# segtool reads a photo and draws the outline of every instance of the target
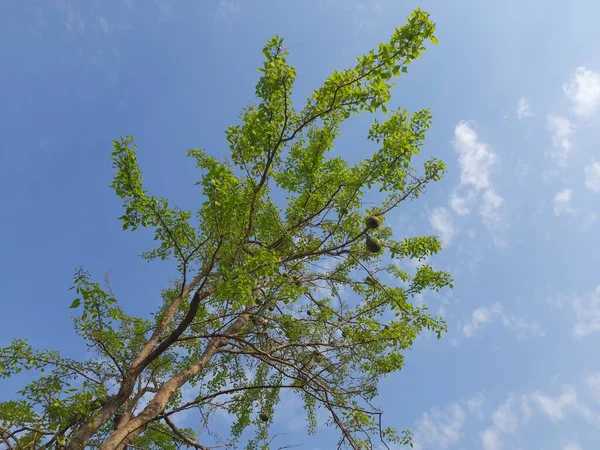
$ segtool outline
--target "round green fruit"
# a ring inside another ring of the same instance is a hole
[[[382,248],[380,241],[378,239],[367,236],[365,244],[368,251],[374,253],[378,253]]]
[[[374,229],[378,228],[381,224],[381,222],[379,218],[375,216],[369,216],[368,218],[367,216],[365,223],[368,229]]]

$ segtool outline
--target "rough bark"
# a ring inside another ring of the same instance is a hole
[[[121,426],[115,431],[111,435],[100,448],[100,450],[119,450],[121,445],[130,441],[136,436],[142,433],[151,421],[160,415],[164,410],[168,401],[175,393],[180,388],[188,381],[203,370],[218,351],[220,345],[226,338],[222,337],[211,339],[201,358],[193,364],[182,371],[175,375],[161,386],[153,398],[143,410],[136,416]],[[238,318],[227,330],[225,334],[230,335],[234,335],[240,331],[249,321],[250,315],[246,313]]]
[[[131,396],[135,387],[136,379],[153,360],[169,346],[161,345],[157,346],[162,335],[181,304],[185,298],[211,270],[212,266],[204,270],[187,286],[183,290],[180,296],[176,298],[144,347],[128,367],[117,394],[110,396],[97,413],[84,422],[72,435],[65,450],[84,450],[88,441],[101,426],[113,417],[118,408]],[[198,303],[212,293],[214,289],[209,289],[195,293],[190,309],[193,309],[193,304]]]

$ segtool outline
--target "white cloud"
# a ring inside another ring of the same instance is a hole
[[[503,445],[503,439],[518,432],[521,427],[528,424],[535,410],[542,418],[556,423],[568,419],[568,428],[572,425],[571,420],[578,417],[593,427],[600,428],[600,415],[578,399],[575,387],[565,384],[559,396],[553,396],[537,391],[517,395],[510,393],[504,403],[499,404],[491,414],[489,425],[479,433],[480,445],[476,447],[485,450],[504,450],[522,448],[507,444]],[[469,399],[452,404],[444,409],[433,408],[418,420],[413,439],[416,450],[447,448],[471,448],[471,445],[461,445],[459,441],[470,428],[468,421],[474,417],[481,417],[482,406],[486,399],[482,392]],[[600,373],[587,378],[588,387],[597,388],[600,384]],[[582,450],[578,443],[572,441],[564,443],[560,448],[564,450]]]
[[[508,315],[504,311],[503,307],[498,303],[494,303],[490,309],[484,307],[475,309],[472,313],[469,322],[463,326],[462,331],[465,337],[469,338],[475,336],[478,330],[483,328],[488,323],[500,321],[504,327],[517,332],[518,339],[522,340],[529,336],[538,337],[542,337],[546,334],[542,330],[540,324],[534,321],[529,321],[524,318]]]
[[[497,210],[504,204],[504,199],[497,194],[493,189],[487,189],[483,195],[483,202],[480,208],[480,213],[484,222],[487,227],[492,228],[496,227],[500,223],[501,217]]]
[[[497,236],[498,232],[503,231],[505,227],[499,209],[505,200],[494,190],[491,180],[491,168],[498,161],[498,157],[491,149],[489,145],[481,141],[470,123],[462,120],[455,128],[453,145],[459,156],[459,163],[461,170],[460,183],[451,194],[449,200],[449,205],[458,215],[465,216],[471,212],[471,208],[478,200],[479,193],[484,192],[480,200],[479,213],[485,226],[496,235],[493,240],[498,247],[505,247],[505,241]]]
[[[567,407],[575,405],[577,402],[576,390],[571,385],[565,385],[563,388],[563,393],[558,397],[552,397],[536,392],[532,394],[532,399],[538,406],[542,412],[544,412],[551,421],[556,422],[565,418],[565,411]]]
[[[467,337],[471,337],[475,335],[477,330],[484,325],[491,321],[491,315],[490,311],[486,308],[478,308],[473,311],[471,321],[463,327],[463,334]]]
[[[591,396],[599,402],[600,402],[600,373],[597,374],[588,376],[586,380],[586,383]]]
[[[524,118],[533,116],[533,115],[531,111],[530,105],[526,98],[522,97],[519,100],[518,107],[516,112],[519,119],[523,119]]]
[[[600,332],[600,286],[599,284],[591,294],[589,294],[587,299],[575,296],[570,299],[573,310],[577,321],[573,328],[573,333],[576,339],[580,339],[590,334]]]
[[[485,450],[501,450],[501,445],[498,434],[494,429],[490,428],[485,430],[485,431],[481,433],[481,437],[483,448]]]
[[[513,434],[517,429],[518,424],[517,417],[512,410],[512,406],[514,401],[512,397],[508,398],[507,402],[497,408],[492,417],[495,429],[499,432],[505,434]]]
[[[574,132],[574,127],[568,119],[564,117],[550,115],[548,118],[548,127],[552,133],[552,141],[555,149],[548,154],[555,161],[558,166],[563,167],[565,164],[569,153],[571,149],[570,135]]]
[[[429,221],[432,226],[440,236],[442,241],[444,245],[449,246],[451,243],[455,235],[455,230],[451,214],[445,207],[434,208],[429,217]]]
[[[493,426],[481,433],[481,439],[484,450],[498,450],[502,448],[500,437],[501,434],[511,434],[515,433],[518,427],[518,420],[516,414],[513,412],[512,407],[514,400],[511,394],[504,404],[500,405],[494,412],[492,416]]]
[[[527,424],[531,418],[533,414],[528,396],[522,394],[521,399],[521,405],[520,405],[522,420],[524,424]]]
[[[483,413],[482,409],[486,399],[485,395],[482,393],[480,393],[467,400],[466,404],[468,411],[472,414],[476,415],[479,419],[483,419]]]
[[[580,416],[589,424],[595,427],[600,428],[600,414],[593,411],[586,405],[582,403],[576,403],[573,409]]]
[[[451,300],[447,297],[443,297],[440,302],[440,305],[436,313],[437,316],[446,316],[447,312],[447,306],[451,304]]]
[[[469,123],[465,121],[461,121],[455,128],[455,133],[454,148],[459,154],[459,163],[461,167],[461,183],[465,185],[470,185],[477,191],[490,188],[490,170],[492,166],[497,160],[497,155],[491,151],[488,145],[479,141],[478,136]]]
[[[528,175],[529,175],[530,171],[529,165],[523,161],[519,160],[517,163],[516,174],[519,184],[523,186]]]
[[[568,82],[563,85],[563,91],[567,97],[573,104],[573,109],[576,115],[581,116],[591,116],[600,106],[600,74],[587,69],[584,67],[578,67]]]
[[[570,385],[563,386],[563,393],[557,397],[552,397],[536,392],[531,395],[532,401],[536,403],[540,410],[553,422],[558,422],[566,419],[569,414],[576,414],[589,424],[600,429],[600,414],[595,412],[585,404],[577,400],[576,389]]]
[[[553,296],[548,299],[548,303],[556,307],[560,310],[567,306],[570,307],[575,317],[575,322],[572,327],[572,334],[577,339],[581,339],[587,335],[600,332],[600,284],[593,291],[585,295],[578,295],[574,294]]]
[[[563,214],[575,215],[576,213],[575,209],[571,206],[572,194],[572,189],[565,188],[557,193],[554,198],[554,213],[557,217]]]
[[[529,334],[532,336],[542,337],[546,335],[542,330],[540,324],[534,321],[528,321],[521,317],[512,316],[508,315],[502,315],[502,321],[504,326],[509,329],[520,333],[519,335],[522,340],[525,335]]]
[[[476,196],[475,191],[471,190],[464,196],[459,195],[456,190],[450,194],[449,204],[454,211],[457,215],[463,216],[468,215],[470,212],[469,204],[470,205],[475,202]]]
[[[585,187],[595,192],[600,192],[600,162],[593,161],[584,168],[585,176]]]
[[[434,408],[428,413],[424,413],[422,417],[417,421],[413,440],[415,449],[418,450],[428,448],[447,448],[453,445],[460,440],[462,431],[465,421],[465,411],[459,404],[455,403],[442,410],[438,408]]]
[[[572,443],[569,444],[564,446],[563,450],[582,450],[582,448],[580,445]]]

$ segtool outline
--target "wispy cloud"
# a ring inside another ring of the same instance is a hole
[[[503,405],[499,406],[493,414],[492,419],[493,417],[494,428],[498,431],[505,434],[510,434],[514,433],[517,429],[518,423],[517,415],[513,412],[512,408],[514,401],[513,397],[509,397],[509,398]]]
[[[574,316],[574,320],[571,326],[571,330],[572,334],[575,339],[581,339],[588,335],[600,332],[600,283],[590,292],[582,294],[572,293],[550,296],[547,300],[548,304],[562,310],[570,310]]]
[[[484,450],[500,450],[501,446],[501,442],[500,441],[498,432],[492,428],[488,428],[481,433],[481,437],[482,445]]]
[[[458,153],[461,172],[459,184],[451,194],[449,200],[450,207],[460,216],[468,215],[478,199],[481,201],[478,210],[485,226],[492,232],[497,235],[506,228],[499,210],[505,201],[495,190],[491,181],[491,170],[498,160],[498,156],[493,152],[488,144],[481,141],[476,132],[469,122],[461,121],[455,128],[453,144],[454,148]],[[504,240],[496,236],[494,240],[497,246],[501,247],[505,245]]]
[[[516,112],[519,119],[522,119],[527,117],[531,117],[534,115],[532,114],[530,105],[526,98],[522,97],[519,100],[518,106]]]
[[[574,130],[574,126],[566,117],[551,115],[548,118],[548,127],[552,134],[553,151],[552,150],[546,154],[561,168],[565,165],[569,154],[571,150],[571,144],[570,137]]]
[[[580,445],[573,443],[572,443],[565,445],[563,448],[563,450],[582,450],[582,448]]]
[[[448,247],[451,244],[455,234],[454,224],[450,213],[446,207],[438,207],[432,211],[429,217],[429,221],[431,225],[436,231],[439,234],[443,244]]]
[[[493,425],[485,430],[481,434],[481,439],[484,450],[498,450],[502,448],[500,437],[503,434],[511,434],[515,433],[518,427],[518,419],[512,408],[514,401],[513,397],[510,395],[506,402],[498,407],[494,412],[492,416]]]
[[[572,103],[574,113],[579,116],[585,117],[591,115],[600,108],[600,74],[587,69],[584,67],[578,67],[572,76],[570,80],[563,85],[563,91],[567,97]]]
[[[463,334],[467,337],[472,337],[476,334],[479,329],[484,327],[488,323],[492,321],[492,317],[495,313],[493,306],[491,310],[487,308],[478,308],[473,311],[469,323],[463,326],[462,330]]]
[[[585,178],[585,187],[594,192],[600,192],[600,162],[593,161],[584,168]]]
[[[600,285],[598,285],[594,291],[585,296],[572,296],[570,299],[571,306],[575,315],[576,321],[572,331],[575,338],[580,339],[588,335],[595,333],[600,332]]]
[[[494,408],[489,417],[489,424],[479,432],[480,449],[485,450],[504,450],[517,447],[504,442],[527,426],[534,415],[551,422],[556,423],[577,417],[596,428],[600,427],[600,415],[578,398],[576,388],[566,383],[558,395],[553,395],[537,390],[517,394],[509,393],[504,401]],[[416,422],[414,437],[415,448],[418,450],[471,447],[459,443],[473,427],[470,421],[473,417],[484,418],[483,405],[488,399],[480,393],[467,400],[453,403],[443,409],[433,408]],[[587,383],[590,389],[600,389],[600,373],[587,378]],[[582,450],[578,443],[572,441],[560,448],[564,450]]]
[[[483,419],[483,406],[486,402],[486,398],[483,393],[479,393],[466,401],[466,406],[469,412],[474,415],[478,417],[479,419]]]
[[[501,322],[504,327],[517,333],[518,340],[522,340],[528,337],[542,337],[546,334],[542,330],[540,324],[534,321],[529,321],[524,318],[506,314],[502,305],[498,303],[494,303],[490,308],[481,307],[473,310],[471,317],[468,321],[462,328],[463,335],[468,338],[474,337],[478,331],[483,329],[487,324],[495,322]]]
[[[573,216],[576,215],[576,210],[571,206],[573,189],[565,188],[557,193],[553,199],[554,205],[554,213],[557,217],[563,214],[568,214]]]
[[[457,189],[450,195],[449,204],[450,206],[457,215],[464,216],[470,214],[470,209],[469,205],[473,203],[476,199],[476,191],[470,190],[463,196],[458,194]]]
[[[464,408],[460,405],[455,403],[442,410],[438,408],[434,408],[429,412],[424,414],[417,422],[414,434],[414,449],[418,450],[430,448],[448,448],[456,443],[460,440],[465,422],[466,414]]]
[[[563,388],[563,393],[555,398],[536,391],[532,395],[532,400],[539,408],[551,421],[556,422],[564,419],[566,415],[566,410],[577,403],[577,398],[575,388],[569,385],[565,385]]]
[[[526,425],[529,421],[533,414],[530,398],[526,395],[521,395],[520,412],[521,412],[522,422]]]
[[[596,401],[600,402],[600,373],[598,373],[593,375],[589,375],[586,379],[586,384],[590,394]]]
[[[529,165],[524,161],[519,160],[517,163],[516,173],[518,182],[522,186],[524,186],[526,180],[528,175],[529,175],[530,171]]]
[[[497,161],[497,155],[491,151],[489,145],[480,141],[475,131],[468,122],[462,121],[456,126],[455,131],[454,148],[459,154],[459,162],[461,169],[461,184],[469,186],[478,192],[491,186],[490,177],[491,168]]]
[[[461,440],[465,424],[470,416],[483,417],[482,408],[486,400],[484,393],[476,393],[478,394],[464,400],[450,404],[444,408],[434,407],[420,417],[416,422],[414,429],[414,437],[413,441],[415,450],[436,449],[452,447]]]
[[[480,445],[475,447],[485,450],[505,450],[509,448],[516,448],[507,441],[518,432],[524,430],[534,416],[554,423],[579,418],[594,427],[600,428],[600,415],[578,398],[577,389],[573,385],[565,384],[557,396],[538,390],[518,393],[509,393],[503,402],[497,404],[489,416],[484,415],[484,407],[489,401],[483,393],[450,404],[444,408],[434,407],[420,417],[412,428],[414,432],[414,448],[418,450],[472,447],[460,443],[464,438],[468,438],[469,430],[473,430],[473,418],[483,419],[487,417],[490,423],[478,433]],[[586,380],[589,391],[600,395],[600,373],[589,376]],[[568,445],[561,447],[565,450],[577,449],[578,444],[572,440]]]
[[[486,227],[491,230],[502,228],[502,217],[498,210],[504,202],[504,199],[497,194],[494,190],[490,188],[484,192],[479,212]],[[493,239],[497,247],[505,247],[505,240],[497,236]]]

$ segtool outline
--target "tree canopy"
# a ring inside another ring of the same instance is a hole
[[[239,123],[226,129],[230,157],[222,161],[197,148],[187,152],[198,166],[203,202],[195,212],[172,207],[167,199],[151,195],[145,188],[133,137],[116,139],[111,157],[116,172],[111,186],[124,205],[123,229],[134,231],[140,227],[153,229],[156,247],[142,254],[147,260],[177,261],[178,277],[161,292],[162,306],[147,317],[134,317],[123,310],[108,283],[101,284],[82,268],[75,271],[73,288],[78,297],[73,303],[75,332],[95,353],[81,361],[62,357],[58,351],[36,351],[23,338],[0,350],[0,378],[10,377],[26,369],[36,375],[11,401],[0,402],[0,441],[7,448],[123,449],[236,448],[246,435],[246,449],[273,449],[270,428],[281,393],[287,389],[303,399],[309,433],[317,432],[317,409],[326,411],[331,425],[340,431],[339,447],[358,449],[372,448],[380,442],[408,444],[411,436],[384,425],[376,401],[379,379],[403,368],[403,355],[423,329],[441,335],[447,327],[442,319],[430,315],[425,306],[415,306],[411,300],[420,292],[451,287],[451,276],[424,263],[411,275],[397,263],[402,259],[423,259],[442,250],[436,235],[396,239],[385,218],[405,201],[419,197],[429,183],[441,179],[446,166],[433,157],[419,171],[411,166],[411,159],[419,152],[432,118],[428,110],[410,113],[402,109],[387,109],[392,83],[425,49],[425,40],[437,43],[429,14],[416,9],[387,42],[357,59],[356,66],[332,73],[298,110],[292,105],[291,94],[297,72],[287,62],[282,38],[274,37],[263,48],[264,62],[256,89],[256,103],[242,110]],[[328,158],[345,119],[362,112],[381,113],[382,120],[374,120],[367,137],[380,147],[366,159],[352,165],[340,157]],[[206,427],[221,409],[235,418],[228,436],[214,436]],[[175,417],[191,409],[202,415],[202,429],[180,428]],[[379,189],[381,201],[372,206],[363,199],[372,189]],[[184,398],[181,389],[186,383],[194,390],[194,398]],[[275,201],[279,194],[287,201]]]

